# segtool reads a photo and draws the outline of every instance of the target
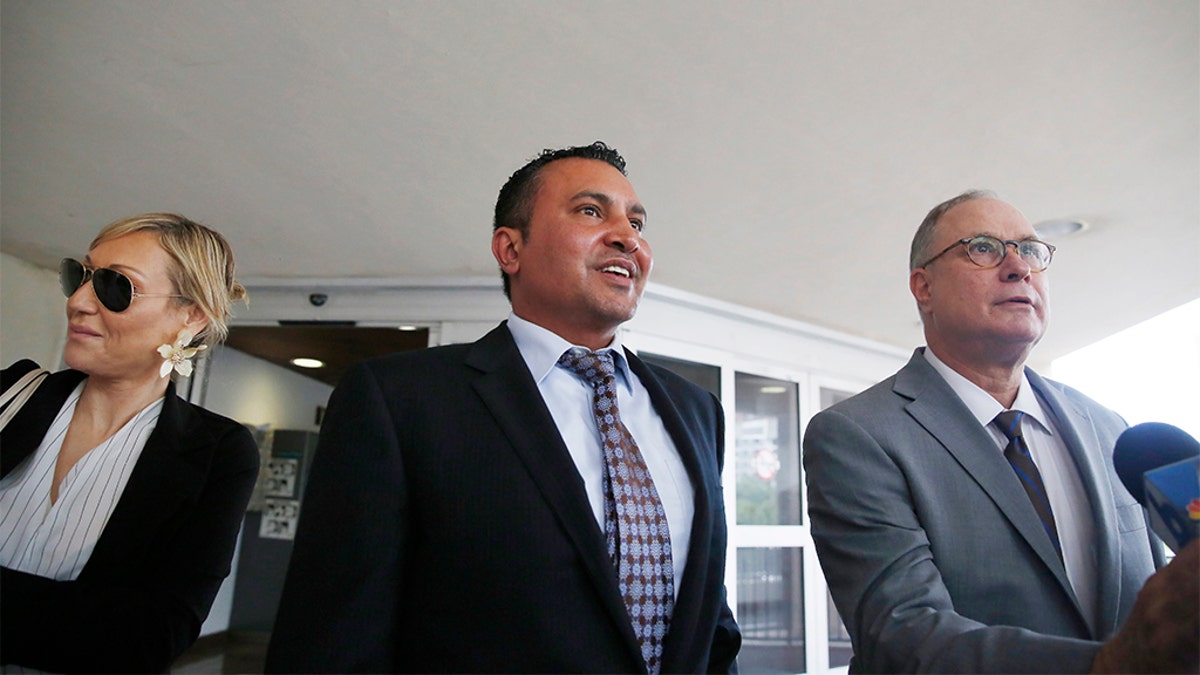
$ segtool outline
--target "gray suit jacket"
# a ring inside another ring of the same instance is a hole
[[[1120,417],[1074,390],[1025,372],[1075,461],[1090,502],[1097,535],[1094,548],[1099,583],[1096,617],[1084,616],[1064,570],[1016,476],[993,441],[919,349],[895,376],[815,416],[805,432],[804,453],[812,530],[821,564],[836,604],[850,632],[855,652],[851,672],[1087,672],[1099,647],[1128,615],[1139,588],[1162,560],[1160,547],[1147,530],[1144,513],[1117,478],[1110,459],[1115,440],[1126,425]]]

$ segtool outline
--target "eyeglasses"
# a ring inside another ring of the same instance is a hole
[[[1012,246],[1022,260],[1035,272],[1043,271],[1050,265],[1056,247],[1036,239],[1026,239],[1021,241],[1003,240],[987,235],[978,235],[973,237],[959,239],[918,267],[926,267],[938,258],[960,245],[965,246],[968,257],[974,264],[986,268],[993,268],[999,266],[1007,256],[1008,247]]]
[[[59,274],[61,289],[66,297],[70,298],[78,289],[91,280],[96,296],[103,306],[109,310],[117,313],[126,311],[135,297],[160,297],[181,298],[185,296],[174,294],[156,294],[138,293],[130,279],[121,273],[107,268],[89,268],[77,260],[66,258],[60,262]]]

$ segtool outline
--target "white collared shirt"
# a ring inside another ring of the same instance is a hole
[[[508,326],[584,482],[591,507],[602,532],[604,528],[603,474],[605,466],[599,434],[592,411],[593,388],[575,374],[555,365],[562,354],[573,345],[556,334],[510,313]],[[675,589],[678,593],[688,554],[694,509],[694,491],[678,451],[652,404],[649,394],[635,374],[628,368],[619,333],[605,350],[612,351],[616,368],[618,406],[622,420],[634,438],[644,458],[666,513],[672,549]]]
[[[112,436],[81,457],[61,481],[57,500],[51,505],[50,494],[57,459],[86,380],[70,394],[36,450],[0,481],[0,566],[60,581],[75,580],[87,562],[128,481],[146,442],[156,426],[165,399],[160,398],[148,405]]]
[[[1026,376],[1022,372],[1022,379],[1012,409],[1024,412],[1022,433],[1034,462],[1042,476],[1057,528],[1068,578],[1089,624],[1094,628],[1098,584],[1095,524],[1090,504],[1078,470],[1060,434],[1056,432],[1051,418],[1044,409]],[[948,366],[926,346],[924,350],[925,358],[945,380],[995,441],[1002,454],[1009,440],[992,422],[1005,408],[987,392]]]

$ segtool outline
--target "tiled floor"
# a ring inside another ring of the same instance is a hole
[[[236,633],[227,632],[203,637],[172,664],[171,673],[198,674],[235,674],[242,675],[263,673],[269,634],[240,632]]]

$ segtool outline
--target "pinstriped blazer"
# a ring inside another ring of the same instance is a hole
[[[266,672],[646,672],[600,531],[580,475],[505,323],[474,343],[445,346],[370,360],[350,369],[331,397],[306,492],[296,542],[268,654]],[[726,530],[720,479],[723,445],[721,408],[715,397],[669,372],[625,354],[677,446],[696,492],[691,544],[669,632],[664,643],[663,672],[724,672],[733,668],[741,637],[724,596]]]

